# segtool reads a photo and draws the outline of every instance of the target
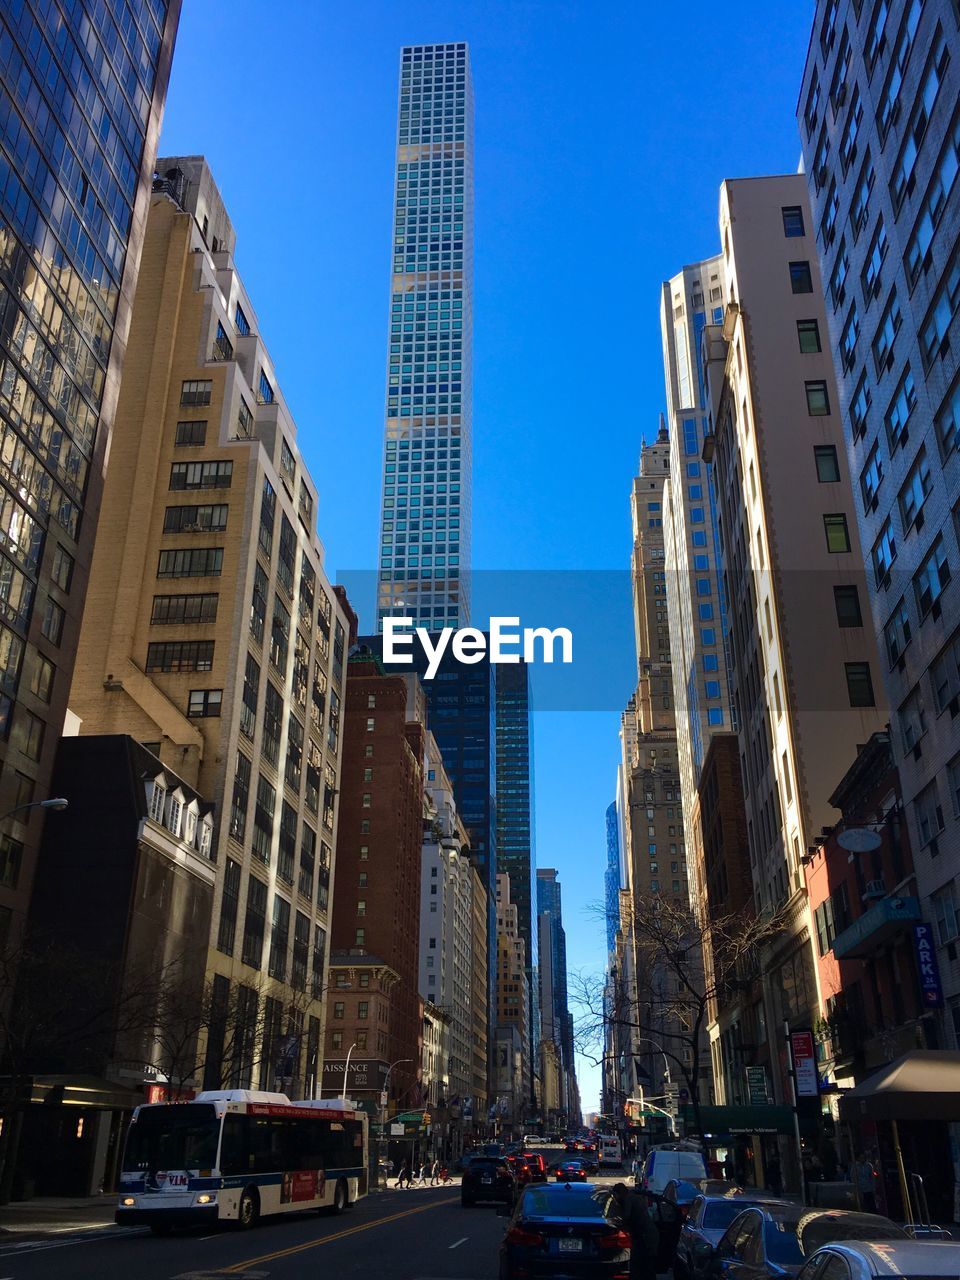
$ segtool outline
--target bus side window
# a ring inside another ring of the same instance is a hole
[[[225,1176],[240,1174],[248,1171],[246,1155],[247,1139],[246,1133],[248,1121],[246,1116],[228,1113],[224,1118],[220,1163],[220,1173]]]
[[[327,1169],[327,1154],[329,1139],[329,1120],[323,1119],[308,1124],[305,1128],[305,1140],[304,1163],[302,1167],[309,1169]]]

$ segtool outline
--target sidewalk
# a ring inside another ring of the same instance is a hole
[[[0,1243],[10,1244],[19,1240],[92,1230],[113,1224],[117,1198],[116,1192],[90,1197],[41,1197],[0,1206]]]

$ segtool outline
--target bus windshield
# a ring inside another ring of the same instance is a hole
[[[123,1171],[140,1172],[212,1169],[216,1162],[220,1123],[213,1105],[191,1103],[187,1105],[170,1104],[144,1107],[130,1126],[123,1159]]]

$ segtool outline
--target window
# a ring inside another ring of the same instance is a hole
[[[846,553],[851,549],[846,517],[843,513],[825,514],[823,520],[828,552],[833,553]]]
[[[169,488],[175,490],[230,488],[232,483],[233,462],[229,460],[173,463],[171,469]]]
[[[957,378],[944,400],[935,417],[936,431],[942,457],[944,461],[957,449],[960,442],[960,378]]]
[[[877,507],[878,495],[884,473],[882,456],[879,451],[879,444],[875,442],[869,453],[863,470],[860,477],[860,485],[864,511],[868,513]]]
[[[36,654],[34,667],[30,685],[31,692],[42,701],[48,704],[51,700],[52,689],[56,670],[52,662],[40,654]]]
[[[245,836],[251,777],[251,762],[238,750],[237,756],[231,806],[231,815],[229,833],[233,838],[242,843]]]
[[[941,154],[918,215],[905,257],[907,277],[911,287],[932,265],[931,243],[960,167],[960,118],[955,117],[947,142]]]
[[[198,420],[196,421],[181,421],[176,424],[175,447],[201,446],[205,444],[207,424],[206,420]]]
[[[316,860],[316,833],[305,821],[301,828],[300,862],[298,884],[298,890],[303,896],[312,902],[314,894],[315,864]]]
[[[913,751],[927,731],[928,726],[926,718],[925,705],[921,689],[918,685],[901,705],[898,711],[898,720],[905,754]]]
[[[826,416],[830,414],[830,408],[826,381],[821,380],[805,382],[805,389],[808,412],[809,416]]]
[[[797,294],[812,293],[813,289],[811,270],[809,261],[795,261],[789,263],[789,269],[792,293]]]
[[[930,846],[942,830],[944,825],[942,810],[940,806],[936,778],[914,800],[914,811],[918,829],[920,847]]]
[[[843,365],[847,371],[851,370],[856,362],[857,347],[860,330],[859,314],[855,300],[851,306],[840,340],[840,353]]]
[[[909,615],[907,611],[905,600],[902,596],[884,628],[884,634],[887,653],[891,667],[902,660],[902,656],[912,637],[912,629]]]
[[[47,598],[41,623],[41,634],[55,646],[60,646],[65,620],[65,611],[52,598]]]
[[[280,673],[285,674],[288,660],[290,629],[290,614],[283,604],[279,596],[275,596],[271,633],[270,658],[272,663]]]
[[[295,792],[299,792],[302,773],[302,765],[304,734],[303,726],[291,711],[288,720],[287,748],[284,773],[286,784]]]
[[[782,216],[784,233],[788,238],[801,237],[805,234],[804,227],[803,213],[801,207],[797,206],[782,207]]]
[[[291,985],[294,989],[301,992],[306,989],[310,936],[310,922],[309,917],[298,911],[295,917],[294,936],[291,973]]]
[[[937,927],[938,942],[942,945],[947,943],[960,936],[960,921],[954,889],[954,883],[950,882],[942,889],[931,894],[930,898]]]
[[[182,549],[160,551],[157,573],[158,578],[200,577],[205,576],[220,576],[222,570],[223,548],[182,548]]]
[[[797,320],[797,327],[799,346],[801,353],[817,353],[822,350],[817,319]]]
[[[866,429],[869,410],[872,401],[871,390],[867,383],[866,372],[864,369],[861,375],[851,401],[851,421],[855,440],[863,435]]]
[[[932,489],[932,482],[925,450],[922,446],[899,494],[899,503],[905,536],[916,523],[918,530],[923,526],[922,508]]]
[[[285,514],[281,513],[281,518],[277,570],[277,579],[288,594],[292,595],[295,570],[297,545],[295,531]]]
[[[269,404],[274,402],[274,390],[269,380],[263,370],[261,369],[258,382],[257,399],[258,403],[263,404]]]
[[[960,246],[958,246],[944,275],[919,334],[921,350],[925,366],[928,370],[935,360],[946,353],[950,346],[948,331],[960,302]]]
[[[281,895],[275,894],[273,902],[273,911],[268,969],[269,975],[279,981],[285,981],[287,970],[287,952],[289,941],[289,930],[291,906]]]
[[[891,567],[897,555],[897,546],[891,521],[888,516],[874,545],[872,554],[875,580],[878,589],[885,588],[888,584]]]
[[[207,690],[191,690],[189,694],[187,714],[191,718],[219,717],[221,713],[222,697],[222,689],[209,689]]]
[[[895,339],[902,322],[902,317],[895,288],[891,293],[879,322],[872,346],[876,370],[878,377],[893,366]]]
[[[252,437],[254,424],[252,412],[241,395],[238,410],[236,434],[236,438],[241,439],[248,439]]]
[[[267,680],[264,705],[262,749],[264,757],[274,766],[278,765],[282,728],[283,700],[282,695],[276,688],[271,680]]]
[[[851,707],[868,707],[875,706],[875,700],[870,669],[868,662],[845,663],[845,670],[849,701]]]
[[[857,585],[848,585],[834,586],[835,607],[839,627],[862,627],[862,617]]]
[[[892,454],[896,448],[905,444],[908,438],[908,424],[916,403],[916,394],[914,381],[909,365],[907,365],[885,415],[885,424]]]
[[[950,580],[951,574],[942,538],[939,535],[914,577],[914,586],[920,616],[922,620],[930,610],[939,605],[939,599]]]
[[[957,701],[960,691],[960,632],[957,632],[930,666],[930,677],[935,705],[938,715],[950,707],[955,714],[958,710]]]
[[[249,323],[239,302],[236,304],[235,317],[235,328],[239,336],[247,336],[251,332]]]
[[[838,459],[836,447],[831,445],[814,447],[815,457],[818,479],[819,483],[830,483],[839,482],[840,476]]]
[[[187,407],[203,407],[210,404],[212,391],[212,380],[196,380],[182,382],[180,405]]]
[[[344,1002],[339,1002],[334,1002],[333,1018],[337,1020],[343,1020],[345,1015],[345,1006]]]
[[[246,737],[252,741],[255,733],[260,675],[259,665],[253,657],[248,654],[246,660],[240,712],[240,730]]]
[[[188,595],[154,595],[151,621],[152,625],[166,625],[195,623],[202,624],[215,622],[217,617],[218,595],[214,593]]]
[[[268,893],[267,886],[255,876],[249,876],[247,888],[247,898],[242,949],[242,959],[244,963],[256,969],[260,969],[265,929],[266,908]]]
[[[293,485],[295,481],[296,462],[293,454],[285,438],[281,436],[280,466],[280,470],[283,476]]]
[[[163,532],[168,533],[195,532],[223,532],[227,526],[228,505],[199,505],[166,507]]]
[[[953,813],[955,817],[960,817],[960,754],[948,763],[947,770]]]
[[[54,582],[65,592],[69,592],[74,568],[74,559],[63,547],[58,544],[55,550],[51,567],[51,576]]]
[[[851,199],[850,219],[851,229],[855,241],[866,225],[869,215],[869,202],[875,180],[875,170],[868,150]]]
[[[20,706],[14,728],[14,745],[25,755],[32,760],[38,761],[41,756],[45,734],[45,723]]]
[[[831,300],[834,310],[837,310],[845,298],[845,283],[849,268],[849,257],[845,242],[845,239],[841,239],[829,285]]]
[[[269,561],[272,554],[273,536],[275,522],[276,494],[270,482],[265,479],[263,487],[258,542],[259,546]]]
[[[241,864],[227,857],[225,866],[217,942],[217,949],[225,955],[232,956],[234,952],[236,925],[238,916],[241,878]]]
[[[269,866],[274,825],[276,794],[274,787],[260,773],[258,780],[254,814],[254,830],[252,848],[253,855]]]

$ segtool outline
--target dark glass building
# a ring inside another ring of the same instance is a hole
[[[525,943],[525,967],[530,996],[528,1017],[531,1072],[536,1075],[540,1034],[539,988],[537,975],[538,947],[536,866],[534,824],[533,767],[533,730],[529,675],[526,662],[514,664],[498,664],[495,670],[496,786],[496,830],[497,870],[509,874],[512,902],[518,911],[518,930]]]
[[[0,946],[15,936],[29,903],[41,826],[34,803],[48,797],[54,757],[63,726],[143,237],[157,143],[181,0],[77,0],[61,5],[40,0],[9,0],[0,6],[0,561],[0,813],[8,817],[0,841]]]

